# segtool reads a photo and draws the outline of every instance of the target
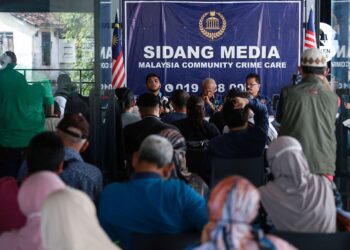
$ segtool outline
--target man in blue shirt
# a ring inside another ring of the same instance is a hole
[[[262,104],[266,105],[269,115],[273,115],[272,104],[271,100],[269,97],[261,95],[260,92],[261,82],[259,74],[251,73],[246,76],[246,88],[247,90],[253,98],[259,100]]]
[[[220,136],[213,138],[210,142],[207,151],[205,162],[206,166],[207,178],[210,179],[211,165],[210,167],[212,157],[226,158],[244,158],[257,157],[262,155],[267,141],[269,125],[267,108],[257,100],[239,97],[242,93],[237,96],[226,101],[223,107],[223,114],[226,124],[229,128],[229,132]],[[254,112],[254,124],[248,124],[248,119],[249,109]]]
[[[102,191],[99,206],[99,217],[102,226],[113,241],[120,241],[123,249],[132,249],[132,232],[153,234],[154,233],[165,233],[174,234],[183,232],[200,231],[207,221],[206,205],[205,200],[184,182],[176,179],[166,180],[169,177],[174,166],[172,162],[173,154],[173,148],[168,140],[157,135],[150,135],[143,141],[138,152],[134,153],[133,158],[133,165],[136,171],[129,182],[110,184]]]
[[[65,114],[64,118],[60,122],[57,127],[57,132],[63,141],[65,154],[64,157],[64,168],[60,175],[61,179],[68,185],[78,189],[86,193],[95,203],[102,189],[102,173],[97,167],[88,163],[84,162],[80,154],[80,153],[85,151],[89,145],[89,143],[87,139],[89,135],[89,125],[85,118],[80,114]]]

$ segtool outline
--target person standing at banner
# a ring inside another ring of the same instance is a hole
[[[328,72],[326,59],[322,52],[316,48],[304,50],[301,59],[301,66],[299,70],[302,76],[301,82],[296,85],[289,85],[282,89],[281,95],[277,112],[276,119],[281,125],[279,136],[285,135],[294,137],[300,142],[312,173],[325,175],[332,179],[335,173],[336,149],[335,124],[337,109],[337,95],[332,91],[327,79]]]
[[[217,111],[220,111],[222,108],[222,100],[219,98],[215,97],[215,94],[217,90],[217,85],[214,79],[212,78],[207,78],[203,80],[202,85],[203,90],[202,95],[202,99],[204,100],[205,104],[205,115],[206,117],[210,116]]]

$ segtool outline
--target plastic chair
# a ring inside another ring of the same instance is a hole
[[[213,186],[222,179],[228,176],[233,175],[239,175],[248,179],[253,184],[258,187],[264,185],[266,181],[265,175],[264,164],[264,156],[254,158],[231,159],[219,158],[213,158],[211,165],[211,185]]]
[[[332,250],[330,249],[343,250],[350,249],[350,233],[346,232],[328,233],[303,233],[285,232],[281,232],[277,231],[272,233],[273,234],[287,241],[296,247],[301,250]]]

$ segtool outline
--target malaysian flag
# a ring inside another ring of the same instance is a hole
[[[311,9],[310,8],[309,16],[306,29],[305,36],[304,49],[315,48],[317,48],[316,39],[315,29],[314,18],[313,10]]]
[[[121,23],[118,22],[118,13],[116,13],[112,42],[112,88],[114,89],[118,88],[123,87],[126,85],[126,74],[124,65],[124,61],[122,49],[121,44]]]

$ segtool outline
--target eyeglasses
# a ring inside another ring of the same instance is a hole
[[[260,84],[256,83],[254,84],[246,84],[247,87],[252,87]]]

